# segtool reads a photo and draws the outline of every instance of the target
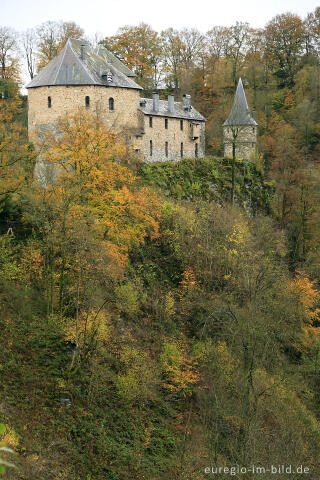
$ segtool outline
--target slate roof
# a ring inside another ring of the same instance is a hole
[[[251,115],[249,109],[246,98],[241,78],[240,78],[238,83],[236,92],[232,108],[229,116],[222,126],[246,126],[244,125],[253,126],[257,126],[258,124]]]
[[[115,68],[129,77],[136,77],[136,74],[134,73],[124,64],[111,52],[101,45],[98,45],[95,50],[95,53],[99,56],[103,58],[106,62],[111,64],[115,66]]]
[[[159,100],[159,105],[157,113],[153,109],[153,99],[144,98],[140,98],[140,105],[139,110],[148,115],[157,116],[161,116],[184,119],[198,121],[206,121],[205,117],[204,117],[191,106],[191,110],[185,110],[182,102],[174,102],[174,110],[172,113],[168,111],[168,100]],[[141,102],[145,102],[145,106],[141,106]]]
[[[33,78],[26,88],[32,88],[44,86],[63,85],[96,85],[136,89],[141,90],[142,88],[127,75],[129,71],[131,77],[133,73],[126,67],[113,55],[108,52],[103,52],[102,47],[95,52],[89,45],[86,44],[84,61],[80,58],[81,52],[81,45],[85,43],[83,40],[69,39],[61,52]],[[108,81],[106,75],[102,78],[102,72],[111,72],[112,76],[112,81]],[[119,63],[122,65],[120,68]]]

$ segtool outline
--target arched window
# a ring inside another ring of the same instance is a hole
[[[152,149],[153,151],[152,144],[152,140],[150,140],[150,156],[152,156]]]
[[[183,156],[183,143],[181,142],[180,151],[180,155],[182,159]]]
[[[87,96],[85,98],[85,104],[86,108],[89,108],[90,106],[90,98],[91,97]]]
[[[183,120],[180,120],[180,130],[183,131]]]
[[[168,157],[168,143],[166,140],[165,145],[165,156]]]
[[[51,96],[48,96],[48,108],[51,108],[52,103],[51,100]]]
[[[109,99],[109,109],[110,111],[114,111],[114,100],[111,96]]]
[[[149,117],[149,126],[151,129],[153,125],[152,124],[152,117]]]
[[[195,158],[198,158],[198,143],[196,143],[195,146]]]
[[[168,119],[165,119],[165,129],[168,129]]]

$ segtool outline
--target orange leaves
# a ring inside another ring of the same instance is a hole
[[[129,168],[119,164],[123,160],[127,160],[128,153],[125,143],[114,133],[106,129],[97,117],[79,111],[59,121],[57,125],[57,132],[47,134],[42,146],[44,159],[59,172],[57,180],[47,187],[47,194],[54,196],[60,205],[68,206],[68,218],[75,222],[79,219],[86,218],[91,219],[92,227],[110,255],[122,266],[126,265],[129,245],[142,243],[147,235],[157,235],[158,229],[158,213],[160,206],[159,200],[152,191],[147,188],[138,188],[136,179]]]
[[[193,270],[192,267],[188,266],[185,270],[182,275],[182,280],[180,283],[181,289],[183,293],[187,293],[188,292],[193,288],[197,286],[197,283],[195,275]]]
[[[308,276],[302,272],[298,272],[296,277],[292,281],[290,285],[291,292],[295,294],[298,298],[303,310],[304,315],[307,323],[311,324],[315,321],[320,321],[320,309],[316,307],[316,305],[320,298],[320,293],[314,286],[315,282],[310,280]]]

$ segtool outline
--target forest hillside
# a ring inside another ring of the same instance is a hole
[[[214,476],[207,469],[234,467],[232,478],[254,479],[254,473],[242,474],[236,467],[259,466],[268,469],[280,465],[308,468],[308,472],[292,471],[287,478],[320,479],[320,195],[319,182],[320,8],[303,19],[288,13],[273,18],[262,31],[240,22],[229,28],[215,27],[204,35],[195,30],[154,32],[148,25],[124,28],[102,41],[134,70],[147,93],[157,86],[163,94],[191,92],[198,110],[208,118],[207,155],[202,159],[143,164],[119,135],[106,129],[97,116],[79,111],[61,119],[56,126],[57,135],[47,134],[38,149],[27,140],[27,99],[21,95],[21,63],[10,28],[0,27],[0,444],[0,474],[11,480],[199,480]],[[232,160],[222,157],[222,122],[226,119],[240,74],[245,84],[249,103],[255,108],[259,125],[259,153],[249,161],[236,160],[234,188],[232,184]],[[69,36],[83,36],[83,29],[71,22],[48,22],[22,35],[30,76],[52,58]],[[40,154],[49,167],[46,187],[33,174]],[[274,479],[276,475],[266,470],[263,479]]]

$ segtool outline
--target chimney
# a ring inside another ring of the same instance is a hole
[[[183,97],[183,106],[184,110],[190,111],[191,109],[191,95],[187,94],[184,94]]]
[[[85,49],[86,45],[84,44],[81,45],[81,50],[80,59],[83,60],[85,59]]]
[[[169,113],[174,113],[174,96],[172,95],[168,95],[168,109]]]
[[[153,98],[153,110],[154,112],[158,112],[159,108],[159,94],[157,92],[153,92],[152,96]]]

